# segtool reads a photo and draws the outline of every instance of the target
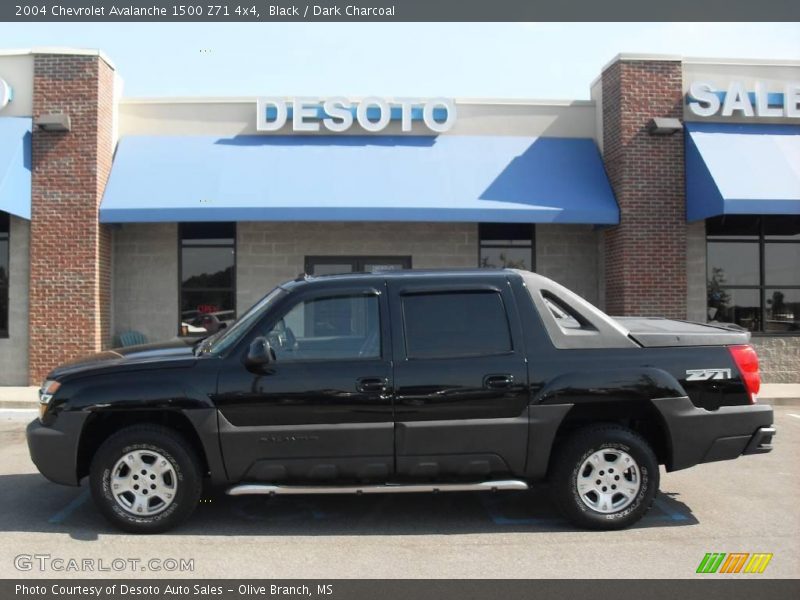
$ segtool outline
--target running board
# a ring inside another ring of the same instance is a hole
[[[369,494],[392,493],[441,492],[486,491],[509,490],[529,490],[528,484],[521,480],[499,480],[474,483],[411,484],[388,484],[341,486],[286,486],[267,484],[241,484],[229,488],[226,493],[233,496],[246,495],[288,495],[311,494]]]

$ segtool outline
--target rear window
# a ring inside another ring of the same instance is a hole
[[[597,333],[596,329],[582,316],[571,307],[548,292],[542,291],[542,298],[545,304],[556,321],[557,325],[563,330],[579,330]]]
[[[500,293],[492,291],[471,291],[406,295],[402,297],[406,347],[408,358],[442,358],[501,354],[512,351],[511,336],[505,308]]]

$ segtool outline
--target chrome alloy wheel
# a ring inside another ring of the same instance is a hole
[[[110,484],[112,494],[118,505],[130,514],[138,516],[152,516],[164,511],[173,503],[177,490],[177,478],[174,466],[168,459],[156,451],[148,450],[137,450],[126,454],[116,462],[112,470]]]
[[[605,514],[617,512],[629,506],[635,499],[641,488],[641,478],[639,466],[629,454],[621,450],[613,448],[606,448],[593,453],[582,464],[578,472],[576,484],[579,495],[583,503],[593,510]]]

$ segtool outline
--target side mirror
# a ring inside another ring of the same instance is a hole
[[[247,367],[264,367],[275,361],[275,354],[268,340],[264,337],[256,337],[251,343],[245,361]]]

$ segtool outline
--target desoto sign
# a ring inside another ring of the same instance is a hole
[[[323,128],[332,132],[345,132],[357,123],[361,129],[371,132],[383,131],[391,121],[400,121],[402,132],[412,131],[414,121],[421,121],[427,129],[435,133],[443,133],[452,128],[456,118],[456,107],[453,100],[442,98],[429,99],[424,101],[408,99],[389,99],[370,97],[354,102],[342,97],[333,97],[322,100],[318,98],[297,98],[290,102],[284,99],[263,97],[257,100],[257,130],[267,132],[281,130],[289,121],[294,132],[316,132]]]
[[[771,118],[800,118],[800,82],[786,83],[781,91],[770,91],[764,82],[756,82],[750,90],[741,81],[733,81],[723,90],[717,89],[711,83],[697,81],[691,83],[687,97],[687,104],[691,113],[699,117],[707,117],[720,116],[724,117]]]

